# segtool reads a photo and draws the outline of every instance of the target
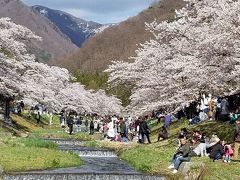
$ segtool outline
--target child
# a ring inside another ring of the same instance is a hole
[[[224,147],[224,162],[226,162],[230,163],[231,157],[232,155],[233,157],[233,151],[231,147],[231,145],[226,144]]]

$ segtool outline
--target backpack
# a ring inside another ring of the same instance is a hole
[[[229,150],[229,154],[232,155],[233,155],[233,150],[230,145]]]

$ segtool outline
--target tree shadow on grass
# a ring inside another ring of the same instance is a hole
[[[216,134],[220,139],[225,141],[229,143],[233,143],[234,141],[234,134],[235,130],[233,125],[228,125],[228,124],[216,121],[205,121],[197,125],[195,125],[189,128],[189,129],[193,131],[196,130],[200,130],[202,132],[206,133],[208,137],[211,137],[211,135]]]

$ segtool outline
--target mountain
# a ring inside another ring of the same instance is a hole
[[[25,26],[34,32],[43,39],[41,42],[37,42],[33,41],[30,42],[28,48],[30,52],[35,54],[38,60],[44,62],[49,62],[49,60],[62,56],[75,50],[77,50],[78,47],[72,43],[68,37],[61,32],[57,26],[56,26],[46,18],[42,16],[36,11],[26,5],[19,0],[0,0],[0,17],[11,17],[12,21],[18,24]]]
[[[69,37],[74,44],[80,47],[89,37],[91,37],[97,33],[110,26],[112,25],[104,25],[91,21],[86,21],[82,19],[72,16],[72,15],[62,11],[58,10],[51,9],[43,6],[36,5],[32,7],[32,8],[37,11],[42,15],[49,19],[52,22],[66,35]]]
[[[160,2],[158,1],[147,9],[143,11],[136,16],[124,21],[119,24],[106,29],[101,33],[94,36],[84,43],[84,45],[77,51],[65,57],[56,60],[56,64],[60,66],[65,67],[73,71],[75,70],[79,70],[83,72],[100,72],[106,69],[109,64],[114,60],[127,60],[131,56],[135,56],[135,51],[138,47],[137,44],[142,43],[152,38],[151,34],[145,30],[145,22],[151,22],[155,19],[159,22],[164,20],[168,20],[170,21],[174,20],[175,13],[175,9],[179,9],[185,5],[185,2],[182,0],[161,0]]]

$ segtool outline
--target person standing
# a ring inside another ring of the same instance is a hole
[[[127,138],[127,134],[126,129],[127,129],[125,121],[124,122],[123,118],[120,118],[120,132],[121,138]]]
[[[230,117],[229,104],[228,100],[225,98],[223,98],[220,105],[221,112],[221,116],[220,117],[221,121],[225,122],[229,120]]]
[[[41,119],[41,115],[39,111],[38,110],[36,118],[37,120],[37,124],[39,124]]]
[[[107,125],[108,130],[107,131],[107,137],[110,139],[114,139],[115,135],[114,124],[114,118],[111,118],[111,120]]]
[[[25,105],[23,101],[21,101],[20,104],[21,112],[25,111],[24,110],[24,107]]]
[[[53,114],[51,112],[49,115],[49,124],[51,127],[53,120]]]
[[[164,124],[164,125],[166,129],[169,129],[171,121],[171,114],[168,113],[165,117]]]
[[[94,123],[93,119],[91,119],[90,124],[90,135],[93,135],[94,133]]]
[[[141,123],[140,121],[139,132],[141,136],[141,143],[145,144],[144,143],[144,134],[146,136],[149,144],[151,143],[150,138],[150,128],[149,128],[145,119],[142,119]]]
[[[77,128],[77,132],[81,132],[81,131],[82,117],[77,116],[76,124]]]
[[[233,160],[237,160],[238,158],[238,154],[240,146],[240,119],[237,119],[239,120],[235,121],[236,126],[235,135],[234,151],[234,153]]]
[[[85,131],[88,132],[88,125],[89,123],[87,117],[85,120]]]
[[[62,112],[59,119],[60,121],[60,126],[63,133],[65,129],[65,118],[63,113]]]
[[[16,106],[17,110],[17,113],[20,115],[22,111],[21,112],[21,107],[20,102],[17,102]]]
[[[67,124],[69,128],[69,134],[71,135],[73,131],[73,123],[74,125],[73,117],[74,116],[70,115],[67,120]]]
[[[60,120],[60,124],[61,126],[65,125],[65,119],[64,114],[61,114],[59,120]]]

